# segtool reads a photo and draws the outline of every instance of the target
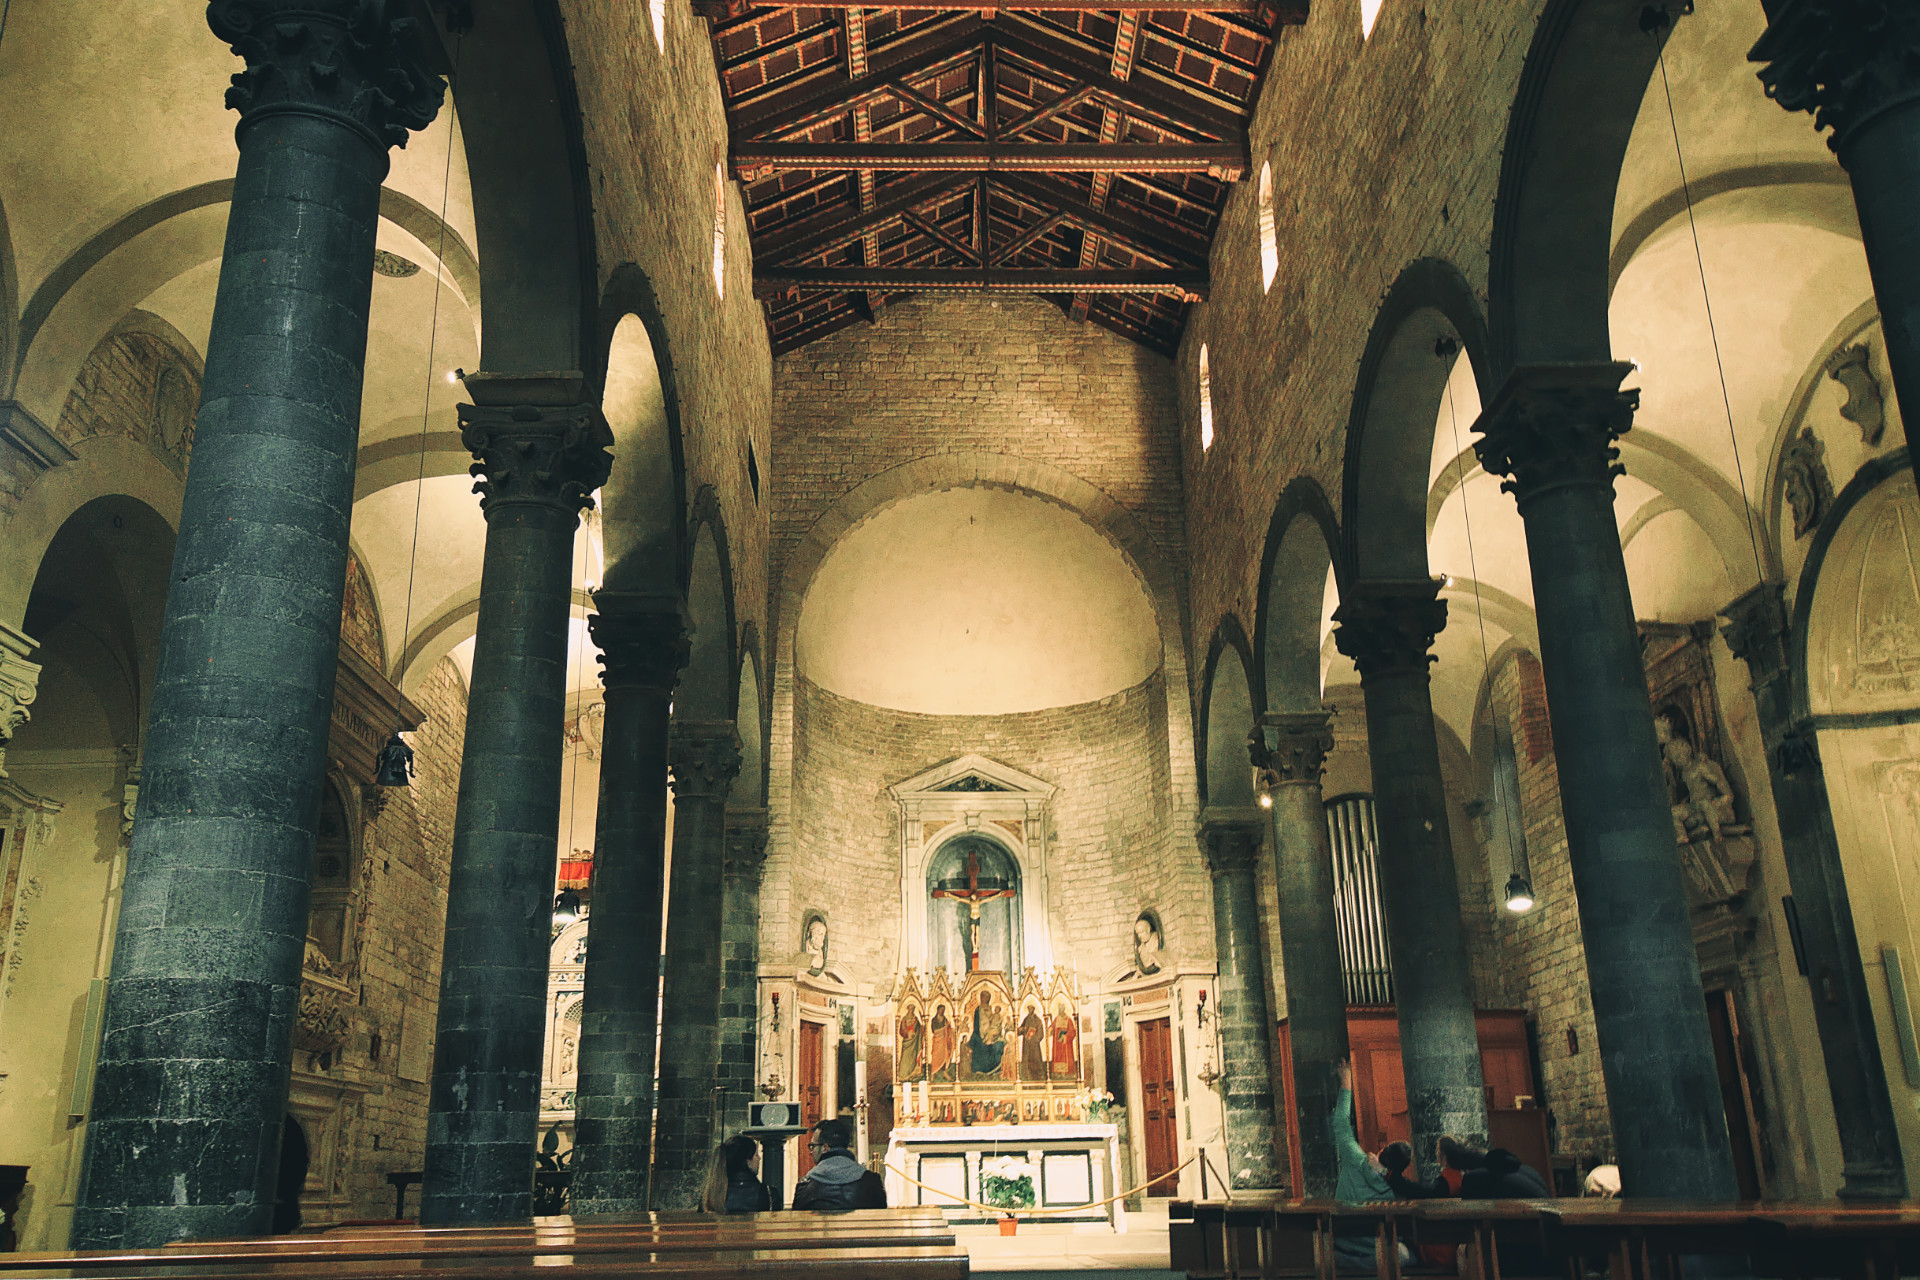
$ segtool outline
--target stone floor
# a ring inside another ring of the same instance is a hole
[[[997,1226],[956,1226],[957,1241],[969,1251],[973,1278],[1008,1275],[1018,1280],[1046,1280],[1052,1276],[1073,1276],[1077,1280],[1087,1280],[1090,1273],[1125,1272],[1128,1280],[1179,1280],[1179,1274],[1168,1270],[1168,1236],[1164,1201],[1144,1212],[1127,1214],[1127,1230],[1121,1234],[1099,1225],[1059,1225],[1023,1222],[1013,1237],[1000,1236]]]

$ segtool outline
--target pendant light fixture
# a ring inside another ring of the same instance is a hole
[[[1515,871],[1508,880],[1505,889],[1505,906],[1514,914],[1523,914],[1531,909],[1535,904],[1533,889],[1528,878],[1519,871]]]

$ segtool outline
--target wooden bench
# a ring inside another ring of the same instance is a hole
[[[969,1261],[940,1213],[921,1210],[875,1210],[843,1214],[773,1213],[751,1215],[651,1214],[576,1220],[563,1218],[484,1226],[371,1226],[310,1235],[241,1240],[182,1242],[152,1250],[0,1255],[0,1279],[15,1280],[60,1276],[91,1280],[156,1280],[160,1277],[241,1277],[268,1274],[311,1280],[392,1280],[443,1277],[447,1280],[557,1280],[555,1268],[580,1277],[703,1277],[808,1274],[917,1280],[965,1280]]]

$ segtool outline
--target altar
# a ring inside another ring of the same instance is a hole
[[[1124,1189],[1118,1183],[1118,1129],[1111,1123],[956,1125],[893,1128],[885,1160],[888,1203],[893,1206],[944,1205],[955,1222],[985,1222],[999,1215],[961,1203],[965,1200],[980,1201],[983,1166],[992,1173],[995,1161],[1008,1157],[1024,1162],[1033,1180],[1035,1209],[1070,1208],[1108,1199]],[[1077,1213],[1048,1213],[1037,1221],[1066,1223],[1105,1222],[1118,1233],[1126,1229],[1124,1204],[1117,1200]]]

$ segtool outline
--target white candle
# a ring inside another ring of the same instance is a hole
[[[929,1115],[929,1083],[923,1079],[919,1084],[919,1093],[917,1113],[917,1119],[922,1124],[927,1123]]]
[[[867,1064],[863,1061],[856,1061],[854,1065],[854,1082],[855,1106],[864,1106],[867,1100]]]

